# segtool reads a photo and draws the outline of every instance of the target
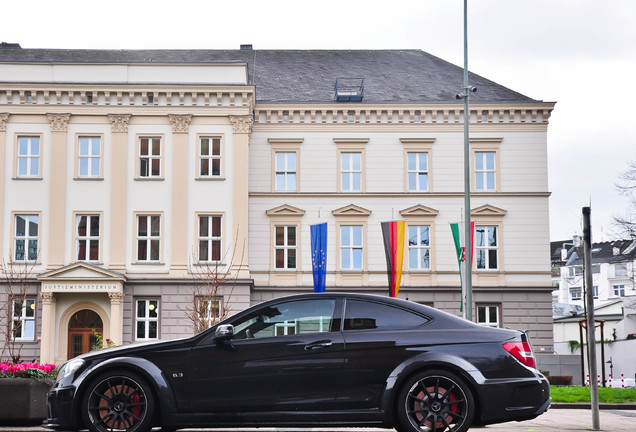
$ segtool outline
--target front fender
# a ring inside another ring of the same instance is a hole
[[[147,359],[136,357],[118,357],[106,360],[88,368],[74,381],[77,389],[75,400],[75,411],[78,412],[79,404],[86,388],[93,378],[98,375],[109,370],[128,370],[137,374],[146,379],[148,383],[154,390],[157,400],[158,407],[157,412],[160,413],[162,424],[166,424],[169,417],[174,414],[176,405],[173,391],[161,370],[153,363]]]
[[[392,422],[394,422],[393,415],[395,398],[405,380],[414,373],[427,369],[432,369],[439,368],[451,371],[467,380],[469,385],[473,388],[475,383],[482,383],[486,380],[482,374],[474,365],[462,358],[451,354],[432,352],[426,352],[407,359],[393,370],[387,379],[384,392],[381,399],[381,407],[384,412],[388,414]]]

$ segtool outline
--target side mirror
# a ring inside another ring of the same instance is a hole
[[[224,324],[218,326],[215,331],[215,339],[218,340],[228,340],[233,338],[234,336],[234,329],[233,325],[229,324]]]

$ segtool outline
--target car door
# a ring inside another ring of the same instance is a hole
[[[343,354],[343,339],[340,330],[338,299],[321,296],[317,298],[270,303],[232,321],[235,329],[234,339],[223,342],[207,341],[192,349],[189,360],[191,372],[188,379],[191,396],[190,405],[194,413],[219,413],[328,409],[338,396],[336,388],[342,377]]]
[[[370,409],[379,407],[380,399],[388,377],[393,370],[406,359],[415,354],[414,348],[423,342],[418,335],[422,333],[414,330],[429,322],[428,318],[399,307],[378,302],[362,300],[346,299],[343,323],[343,334],[345,342],[344,388],[343,400],[347,409]]]

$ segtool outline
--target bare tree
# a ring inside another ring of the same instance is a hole
[[[224,319],[229,315],[231,298],[238,278],[238,270],[234,276],[232,269],[235,259],[236,248],[232,248],[231,255],[228,248],[224,253],[220,261],[210,262],[200,262],[190,265],[190,271],[194,280],[192,302],[183,309],[192,326],[194,333],[197,334],[211,327]],[[243,265],[244,251],[239,263]],[[193,254],[193,262],[197,256]],[[228,293],[225,288],[229,289]]]
[[[4,289],[4,302],[0,304],[0,318],[2,322],[0,326],[0,335],[4,343],[0,354],[0,358],[4,358],[6,352],[10,361],[15,364],[20,362],[23,344],[22,338],[27,330],[27,324],[23,318],[31,316],[35,317],[35,301],[28,301],[29,289],[33,284],[32,276],[35,262],[14,262],[12,253],[8,262],[3,258],[2,263],[2,272],[1,283]],[[35,328],[33,319],[33,333]]]
[[[629,205],[624,216],[614,216],[613,220],[613,224],[621,236],[627,236],[627,238],[636,237],[636,160],[628,162],[628,169],[619,175],[620,183],[615,184],[618,191],[629,199]]]

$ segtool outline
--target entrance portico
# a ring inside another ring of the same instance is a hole
[[[111,339],[117,345],[121,344],[123,339],[123,289],[125,278],[122,274],[97,267],[83,262],[79,262],[43,273],[37,278],[41,283],[42,317],[40,362],[59,363],[66,361],[70,352],[77,352],[68,347],[73,342],[69,337],[69,332],[74,325],[71,321],[75,321],[80,312],[94,316],[96,321],[102,324],[102,337]]]

